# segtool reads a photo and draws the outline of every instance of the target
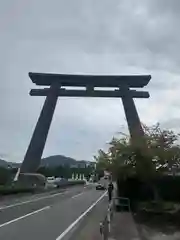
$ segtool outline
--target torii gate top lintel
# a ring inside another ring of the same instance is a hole
[[[131,88],[142,88],[148,84],[151,78],[151,75],[95,75],[65,74],[41,73],[35,73],[29,72],[29,76],[34,84],[41,86],[49,86],[53,83],[56,82],[60,84],[61,86],[80,87],[92,86],[95,87],[118,87],[122,85],[126,85]]]

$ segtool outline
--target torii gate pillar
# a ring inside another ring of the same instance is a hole
[[[32,137],[29,146],[25,155],[23,163],[22,163],[20,172],[23,173],[31,173],[35,172],[38,168],[40,164],[41,159],[45,145],[49,130],[52,120],[56,105],[58,98],[57,89],[60,87],[56,85],[58,84],[52,84],[47,95],[37,123]]]
[[[134,100],[130,94],[129,89],[129,88],[124,86],[123,88],[122,88],[124,92],[124,96],[121,98],[122,100],[123,105],[127,122],[129,131],[131,136],[131,139],[137,142],[138,139],[144,137],[144,132],[142,128],[141,124],[136,107],[134,101]]]

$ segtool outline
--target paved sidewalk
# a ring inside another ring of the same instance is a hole
[[[137,228],[131,213],[129,212],[114,212],[113,218],[111,224],[111,231],[110,235],[109,240],[140,240],[140,239]]]

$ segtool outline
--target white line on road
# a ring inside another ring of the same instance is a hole
[[[21,202],[9,205],[1,207],[0,206],[0,210],[4,210],[5,209],[14,207],[29,203],[38,201],[44,199],[51,198],[61,195],[65,193],[68,193],[68,191],[64,191],[66,192],[57,193],[52,195],[48,195],[43,197],[33,199]]]
[[[90,212],[95,206],[100,200],[101,202],[101,199],[105,196],[107,192],[106,192],[102,195],[101,196],[97,201],[96,201],[82,214],[66,229],[63,233],[62,232],[60,236],[55,239],[58,240],[62,240],[68,232],[70,232],[81,219],[89,213],[87,212]]]
[[[42,208],[27,214],[17,218],[4,223],[0,225],[0,229],[1,228],[10,224],[18,221],[25,218],[35,214],[41,212],[50,208],[50,206],[45,206],[47,207]]]
[[[73,199],[85,193],[83,192],[80,193],[71,197]]]

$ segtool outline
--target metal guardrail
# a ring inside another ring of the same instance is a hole
[[[102,240],[108,240],[109,235],[111,231],[111,222],[113,215],[113,201],[111,201],[108,206],[107,213],[104,219],[100,224],[100,232]]]
[[[116,197],[109,203],[106,215],[104,219],[100,224],[100,232],[102,240],[108,240],[111,230],[111,223],[113,216],[114,211],[116,203],[117,200],[119,205],[119,206],[123,207],[127,207],[129,212],[131,211],[130,205],[130,201],[129,198]]]
[[[117,197],[115,198],[114,199],[114,206],[119,205],[117,206],[123,207],[127,207],[129,212],[131,211],[130,203],[130,199],[128,198],[121,197]],[[116,201],[118,201],[118,204],[116,204]]]

